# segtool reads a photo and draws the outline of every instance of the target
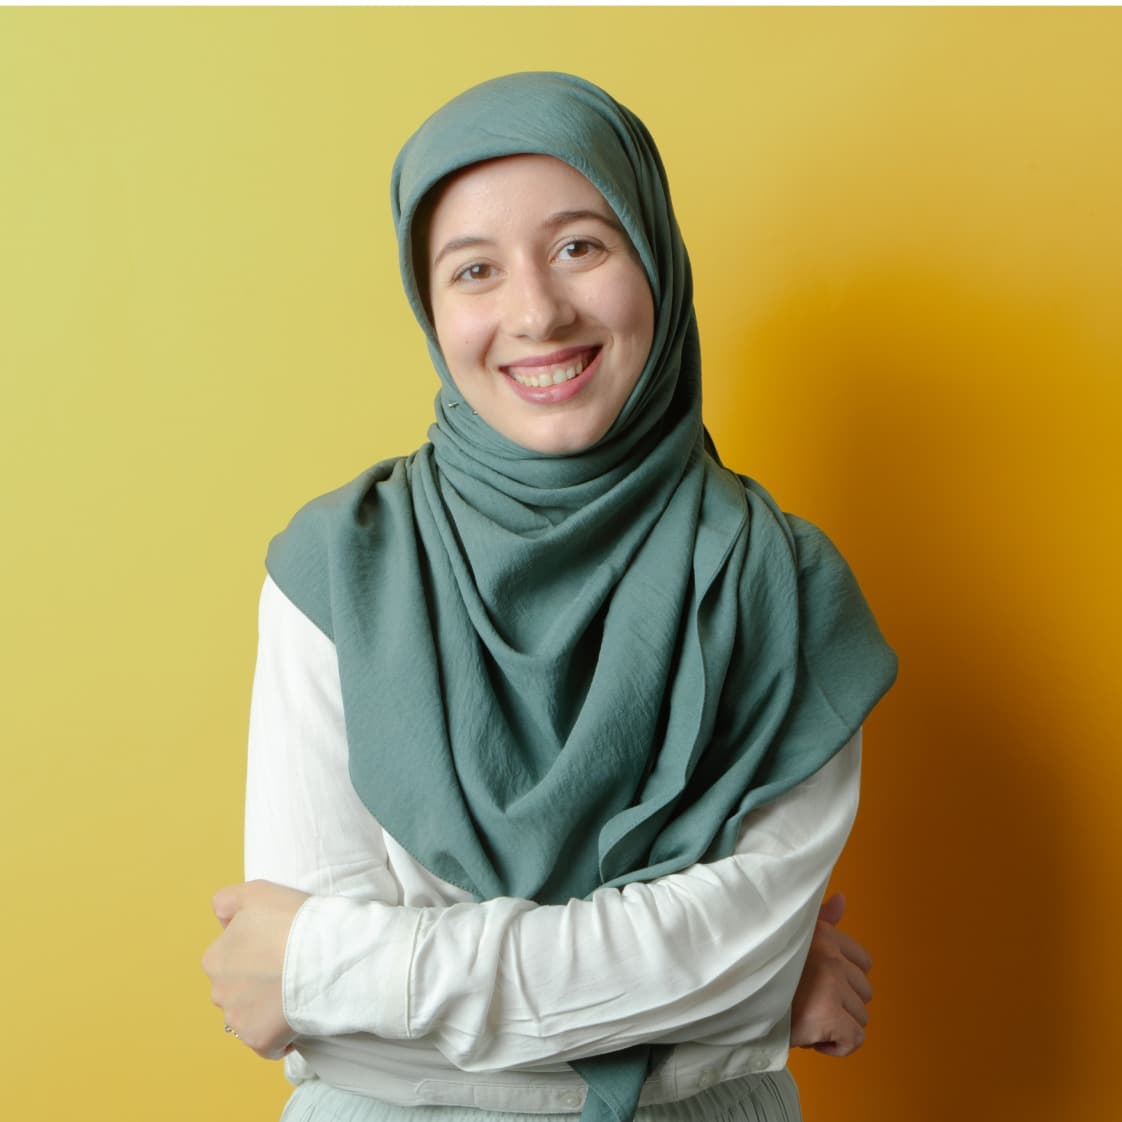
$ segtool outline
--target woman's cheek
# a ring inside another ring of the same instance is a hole
[[[485,358],[487,334],[477,317],[460,308],[450,307],[446,304],[437,310],[434,316],[437,338],[446,362],[453,371],[480,364]]]

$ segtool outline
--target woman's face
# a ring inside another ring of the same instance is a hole
[[[654,309],[648,281],[619,222],[597,188],[570,166],[549,156],[519,155],[476,164],[453,176],[441,189],[431,211],[427,249],[429,297],[437,339],[455,384],[469,405],[492,427],[519,446],[544,453],[563,454],[584,450],[600,440],[617,417],[644,368],[653,339]]]

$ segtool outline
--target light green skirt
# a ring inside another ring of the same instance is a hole
[[[317,1079],[298,1085],[281,1115],[281,1122],[578,1122],[579,1113],[541,1114],[485,1111],[469,1107],[429,1106],[406,1107],[390,1104],[365,1096],[339,1090]],[[637,1111],[636,1122],[801,1122],[801,1113],[796,1085],[788,1070],[747,1076],[722,1083],[683,1100],[642,1107]]]

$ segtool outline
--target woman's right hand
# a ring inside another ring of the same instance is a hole
[[[205,951],[202,964],[212,983],[211,1000],[224,1011],[226,1029],[265,1059],[280,1059],[290,1050],[294,1035],[283,1013],[283,968],[288,936],[297,911],[308,898],[309,894],[262,880],[222,887],[215,895],[211,906],[224,931]]]
[[[822,904],[807,960],[792,1003],[791,1045],[837,1056],[849,1055],[863,1044],[868,1020],[866,1006],[873,996],[867,975],[873,963],[868,952],[857,940],[837,929],[845,908],[845,897],[836,893]]]

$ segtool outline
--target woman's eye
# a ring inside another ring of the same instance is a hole
[[[484,263],[474,263],[467,266],[456,273],[453,279],[457,281],[463,280],[468,281],[482,281],[490,279],[494,270],[491,265]]]
[[[597,247],[593,242],[581,239],[574,239],[561,247],[559,254],[562,259],[575,261],[584,259],[592,255]]]

